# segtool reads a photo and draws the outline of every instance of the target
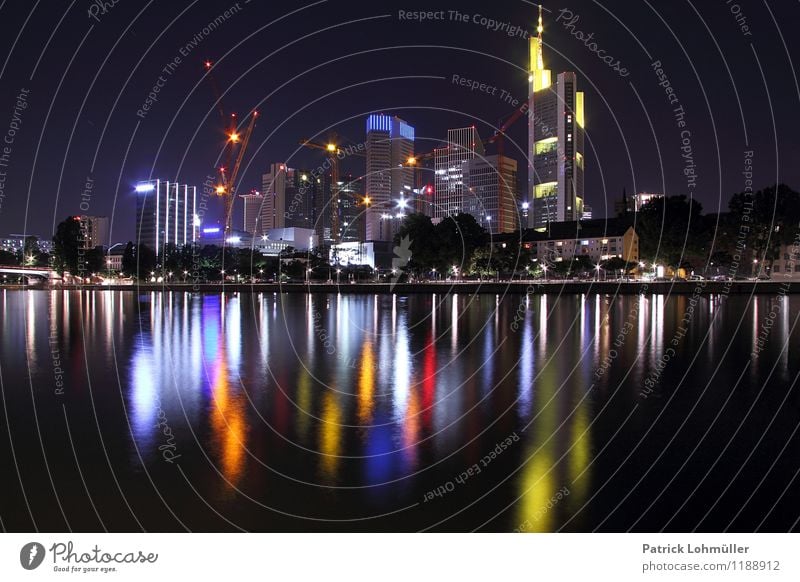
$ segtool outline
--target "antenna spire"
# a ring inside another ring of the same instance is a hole
[[[542,40],[543,26],[542,9],[542,5],[540,4],[539,6],[538,25],[537,27],[538,37],[540,41]]]

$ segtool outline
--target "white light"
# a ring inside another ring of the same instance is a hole
[[[150,192],[154,190],[155,189],[155,185],[151,183],[144,183],[142,184],[138,184],[135,189],[137,193],[141,193]]]
[[[523,202],[522,205],[522,209],[524,210],[528,210],[529,208],[529,203],[527,202]]]
[[[398,207],[402,209],[404,209],[408,207],[408,201],[404,198],[400,198],[398,201]]]
[[[236,236],[232,237],[228,237],[230,238],[226,239],[226,242],[230,243],[237,244],[241,242],[241,238],[239,237],[234,237]]]

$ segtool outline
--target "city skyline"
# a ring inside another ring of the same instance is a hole
[[[758,128],[771,129],[770,111],[751,106],[765,92],[756,84],[737,86],[732,100],[715,98],[716,93],[733,91],[723,69],[700,62],[682,66],[686,54],[677,46],[654,47],[643,53],[635,40],[626,46],[619,35],[609,34],[620,25],[587,3],[579,2],[567,12],[544,4],[545,46],[550,71],[575,71],[587,96],[586,183],[594,185],[584,202],[592,207],[594,217],[614,216],[614,203],[622,186],[631,191],[686,192],[679,138],[665,113],[672,111],[661,81],[649,65],[660,62],[691,123],[696,168],[703,169],[695,196],[709,209],[719,202],[715,191],[734,192],[744,189],[737,168],[743,165],[742,136],[759,157],[753,166],[754,182],[761,186],[774,182],[775,150],[769,137]],[[481,135],[490,136],[497,122],[515,109],[506,97],[522,102],[526,98],[530,41],[536,34],[536,6],[522,4],[510,6],[506,21],[524,28],[527,38],[499,33],[481,34],[477,24],[454,26],[448,13],[446,23],[403,23],[405,32],[413,36],[447,25],[454,39],[488,44],[509,66],[468,76],[469,69],[497,59],[456,51],[460,58],[447,67],[434,50],[429,59],[412,58],[408,65],[432,63],[439,71],[439,79],[405,81],[423,89],[411,91],[422,103],[413,107],[386,102],[395,93],[389,84],[369,83],[356,99],[343,100],[361,56],[347,62],[322,109],[313,104],[306,108],[324,123],[313,127],[296,115],[286,121],[281,113],[285,99],[261,107],[264,114],[257,127],[252,159],[246,160],[239,193],[260,188],[260,177],[269,163],[282,159],[292,167],[316,167],[317,157],[296,147],[298,136],[325,135],[335,124],[343,135],[358,136],[357,128],[369,113],[381,111],[406,118],[417,127],[418,151],[430,151],[450,127],[464,127],[465,116],[473,116]],[[195,85],[187,105],[206,119],[183,164],[169,159],[134,141],[124,172],[109,171],[116,166],[102,158],[115,150],[104,147],[95,165],[65,164],[61,181],[49,182],[54,175],[32,165],[38,127],[18,135],[13,160],[21,165],[27,156],[34,171],[29,180],[11,171],[5,184],[0,230],[46,235],[63,216],[81,213],[110,217],[114,241],[134,239],[132,228],[119,219],[136,206],[132,188],[151,174],[199,186],[213,170],[215,145],[219,143],[213,124],[213,99],[202,76],[201,57],[223,49],[206,45],[184,58],[163,90],[168,92]],[[728,22],[719,16],[718,43],[726,54],[741,56],[736,67],[755,67],[750,78],[762,78],[751,54],[743,52],[749,39],[740,32],[732,15]],[[759,59],[768,77],[787,84],[786,91],[772,91],[774,118],[789,118],[785,104],[793,93],[791,77],[768,75],[785,60],[784,47],[777,37],[773,46],[763,49],[771,52]],[[260,91],[251,91],[248,77],[242,77],[226,100],[242,113],[258,103]],[[58,204],[49,203],[53,214],[23,213],[28,180],[35,195],[58,192]],[[672,6],[660,7],[690,54],[694,44],[706,43],[705,35],[688,35],[680,29],[689,25]],[[592,33],[605,52],[623,62],[629,74],[626,78],[602,61],[578,38]],[[511,130],[506,154],[523,166],[527,132],[520,127]],[[75,127],[80,136],[101,122],[92,118],[104,107],[90,100]],[[164,96],[144,118],[134,116],[143,139],[154,129],[154,115],[161,119]],[[133,101],[138,110],[140,94],[132,89],[153,85],[143,67],[121,99]],[[631,6],[627,19],[659,23],[658,16],[646,6]],[[170,60],[177,49],[168,44],[155,47],[150,68]],[[456,73],[497,89],[490,94],[452,82]],[[229,56],[219,66],[219,78],[237,78],[238,60]],[[765,28],[773,20],[769,10],[750,14],[750,26]],[[19,74],[25,61],[15,59],[6,74],[20,86],[29,89]],[[739,102],[759,122],[723,124],[719,120],[740,118]],[[800,150],[795,137],[786,135],[781,157]],[[42,108],[34,83],[26,98],[29,108]],[[783,182],[797,183],[796,170],[782,163]],[[181,26],[201,28],[205,19],[200,12]],[[118,7],[104,19],[107,24],[121,18],[127,9]],[[313,18],[327,18],[325,5],[306,14]],[[327,69],[319,69],[313,79],[328,83]],[[619,161],[598,158],[599,152],[614,152]],[[453,103],[466,105],[459,116],[449,112]],[[302,63],[305,54],[295,47],[291,55]],[[91,210],[80,211],[82,197],[90,200]],[[110,27],[97,27],[97,43]],[[172,142],[177,132],[154,140]],[[367,43],[380,34],[377,30],[366,35]],[[654,111],[642,110],[640,101],[647,102]],[[652,124],[655,140],[644,130]],[[59,141],[50,139],[43,153]],[[211,208],[210,215],[219,215],[222,209]],[[217,12],[208,3],[209,18]],[[720,156],[705,154],[716,150],[722,148]],[[63,158],[48,152],[47,159]],[[460,11],[469,15],[469,3]],[[199,59],[194,69],[190,56]],[[94,159],[96,148],[86,154]],[[713,44],[711,54],[720,54]]]

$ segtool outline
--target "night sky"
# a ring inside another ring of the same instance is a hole
[[[0,5],[3,26],[0,110],[0,130],[7,148],[0,159],[0,232],[51,236],[55,224],[72,213],[112,216],[112,242],[134,238],[135,182],[153,176],[200,186],[216,165],[224,138],[210,83],[204,78],[203,59],[216,60],[215,76],[225,92],[224,107],[241,115],[256,107],[261,114],[242,173],[239,193],[260,187],[261,175],[271,162],[288,161],[294,167],[314,167],[322,161],[318,152],[298,149],[300,137],[325,137],[334,129],[351,144],[364,140],[364,118],[370,111],[397,114],[416,127],[418,152],[430,151],[444,138],[448,128],[476,124],[484,138],[514,107],[500,98],[503,89],[519,100],[527,96],[528,40],[505,32],[509,26],[535,31],[537,5],[520,0],[489,2],[282,2],[253,0],[143,1],[91,2],[3,0]],[[779,181],[800,189],[800,91],[792,57],[800,56],[800,43],[794,30],[800,18],[798,1],[608,1],[572,0],[545,6],[546,65],[555,73],[573,69],[586,96],[586,201],[598,216],[610,215],[622,189],[694,195],[708,213],[726,209],[730,194],[744,189],[745,151],[751,151],[756,189]],[[505,152],[520,161],[520,175],[525,175],[526,128],[524,118],[513,131]],[[688,130],[697,187],[688,189],[680,132]],[[625,77],[602,61],[579,37],[592,33],[597,46],[629,72]],[[444,19],[420,22],[400,18],[399,11],[444,10]],[[671,105],[652,64],[659,59],[679,102]],[[453,84],[453,74],[498,88],[494,95]],[[143,117],[136,114],[162,76],[158,99]],[[363,174],[363,158],[345,161],[343,170]],[[495,31],[480,23],[482,16],[508,26]],[[685,112],[685,127],[679,127],[673,111],[680,104]],[[455,9],[467,16],[467,23],[450,17]],[[205,28],[229,10],[213,31]],[[88,178],[91,192],[80,210]],[[17,106],[20,92],[28,107]]]

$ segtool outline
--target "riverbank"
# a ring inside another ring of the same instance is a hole
[[[146,283],[135,285],[74,285],[40,286],[1,286],[2,289],[56,290],[81,290],[147,292],[158,292],[249,293],[388,294],[452,293],[467,294],[616,294],[624,295],[653,294],[705,295],[714,294],[767,294],[771,295],[800,293],[800,281],[718,281],[664,282],[570,281],[460,282],[381,284],[372,283],[344,284],[314,283],[308,284],[238,284]]]

